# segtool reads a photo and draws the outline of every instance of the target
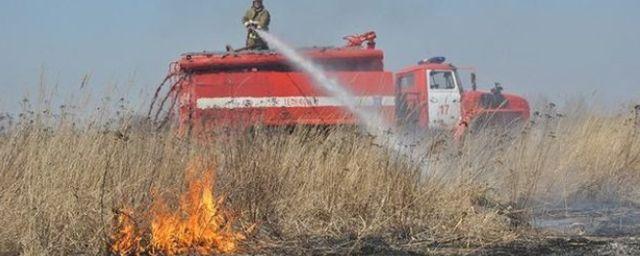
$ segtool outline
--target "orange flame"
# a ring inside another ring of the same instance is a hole
[[[137,228],[132,216],[134,212],[128,209],[120,210],[116,221],[117,223],[117,229],[115,233],[111,237],[114,242],[110,247],[110,250],[120,255],[130,255],[134,254],[134,250],[139,247],[141,239],[137,234]]]
[[[239,242],[245,239],[244,235],[233,230],[233,222],[229,212],[220,207],[223,203],[223,199],[216,200],[213,192],[214,176],[211,170],[201,179],[196,179],[195,171],[199,169],[201,161],[192,161],[187,172],[187,178],[189,182],[188,191],[180,197],[179,211],[173,211],[160,199],[155,199],[150,211],[151,215],[150,227],[146,228],[146,232],[140,232],[141,228],[134,222],[130,211],[121,211],[116,220],[117,224],[117,230],[112,236],[111,252],[117,255],[137,255],[145,253],[167,255],[193,254],[208,255],[216,253],[228,253],[236,251]]]

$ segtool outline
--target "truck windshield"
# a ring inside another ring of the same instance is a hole
[[[430,88],[433,89],[455,89],[456,87],[456,83],[455,78],[452,71],[430,71],[429,74]]]

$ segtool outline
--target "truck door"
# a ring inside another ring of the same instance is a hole
[[[398,76],[396,83],[396,118],[399,127],[405,128],[409,130],[416,130],[419,124],[420,110],[419,90],[416,84],[416,77],[414,73],[409,73],[407,74],[403,74]]]
[[[427,70],[427,89],[429,121],[428,128],[439,129],[450,129],[456,126],[460,120],[461,104],[461,95],[455,72],[451,70]]]

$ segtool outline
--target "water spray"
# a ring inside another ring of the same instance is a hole
[[[285,56],[290,62],[310,76],[315,83],[314,84],[333,96],[341,103],[349,109],[364,124],[367,131],[375,135],[382,135],[381,133],[390,129],[391,127],[382,116],[375,112],[370,112],[358,107],[356,97],[337,81],[327,76],[325,71],[304,57],[289,46],[274,36],[264,31],[259,30],[255,30],[261,37],[268,42],[270,46],[274,48]]]
[[[360,107],[356,104],[357,100],[347,88],[334,79],[328,77],[325,71],[299,53],[294,49],[283,42],[276,37],[262,30],[255,30],[261,38],[268,42],[271,47],[285,56],[293,65],[306,73],[315,82],[314,85],[320,87],[324,91],[334,97],[347,108],[350,112],[354,114],[363,125],[367,132],[371,134],[376,140],[376,142],[391,150],[399,155],[412,160],[411,154],[408,152],[407,148],[403,146],[399,137],[392,133],[392,126],[378,112],[368,111]]]

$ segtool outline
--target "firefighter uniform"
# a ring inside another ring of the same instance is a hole
[[[242,20],[242,21],[247,28],[256,28],[261,30],[268,31],[270,23],[270,13],[263,7],[259,8],[251,7],[246,13]],[[246,45],[247,49],[258,50],[268,50],[269,48],[267,44],[256,32],[251,29],[249,29],[247,36]]]

